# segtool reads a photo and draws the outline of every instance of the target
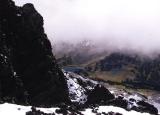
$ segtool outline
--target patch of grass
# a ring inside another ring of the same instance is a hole
[[[127,79],[133,79],[134,77],[133,73],[128,71],[121,71],[115,72],[111,71],[107,72],[95,71],[97,72],[91,72],[90,75],[91,77],[97,79],[101,79],[105,81],[106,81],[121,82]]]

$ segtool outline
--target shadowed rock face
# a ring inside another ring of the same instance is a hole
[[[115,98],[114,95],[111,94],[108,89],[107,90],[104,86],[98,85],[96,86],[95,87],[93,90],[88,96],[86,104],[97,104],[104,103],[110,100],[113,100]]]
[[[2,101],[14,102],[19,103],[26,103],[26,101],[32,104],[40,106],[41,105],[51,105],[56,104],[62,102],[68,102],[68,90],[65,79],[63,74],[56,63],[56,61],[52,53],[51,45],[44,31],[43,26],[43,19],[41,15],[35,10],[33,4],[26,4],[22,7],[16,7],[11,0],[0,0],[0,96]]]

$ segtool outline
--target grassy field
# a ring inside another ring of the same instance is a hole
[[[108,71],[103,72],[105,71],[101,72],[103,71],[97,71],[95,72],[91,72],[90,75],[91,77],[97,79],[95,78],[100,79],[101,79],[105,81],[109,81],[107,80],[115,82],[121,82],[127,79],[133,79],[134,78],[134,74],[132,72],[128,71],[117,71],[119,72],[115,71],[117,72],[112,71],[106,72]]]

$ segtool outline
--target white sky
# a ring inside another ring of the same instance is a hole
[[[138,50],[142,51],[146,53],[151,52],[160,52],[160,0],[13,0],[19,5],[30,2],[34,4],[36,8],[41,14],[44,18],[45,22],[45,30],[48,35],[49,39],[54,42],[56,41],[63,40],[71,42],[75,42],[84,39],[90,39],[99,43],[99,42],[106,46],[111,47],[115,47],[121,49],[125,49]]]

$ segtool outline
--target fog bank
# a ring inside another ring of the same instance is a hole
[[[92,40],[97,44],[103,49],[110,50],[119,50],[139,52],[140,53],[149,55],[158,54],[160,53],[160,6],[160,0],[13,0],[19,5],[30,2],[34,4],[37,10],[41,13],[44,18],[45,24],[45,30],[49,38],[53,44],[60,41],[65,41],[75,43],[84,39]]]

